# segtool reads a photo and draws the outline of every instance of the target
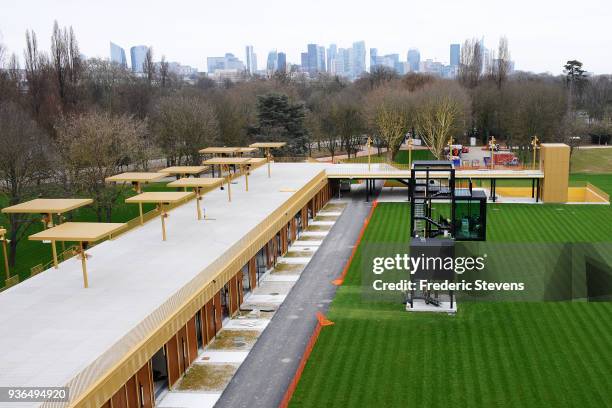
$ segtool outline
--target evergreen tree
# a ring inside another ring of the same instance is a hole
[[[258,125],[249,129],[249,134],[259,141],[283,141],[287,142],[285,154],[296,155],[302,155],[306,153],[308,149],[308,134],[304,124],[305,112],[303,104],[290,102],[288,96],[284,94],[272,93],[268,93],[257,97]]]

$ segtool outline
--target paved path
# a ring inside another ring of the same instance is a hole
[[[336,287],[330,282],[339,276],[349,257],[364,221],[370,210],[371,202],[365,202],[365,194],[353,194],[351,200],[323,243],[301,275],[299,280],[273,318],[221,396],[215,407],[243,408],[276,408],[282,399],[289,383],[295,373],[305,347],[316,325],[315,313],[319,311],[326,312],[336,292]]]

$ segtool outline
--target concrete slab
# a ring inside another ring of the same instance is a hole
[[[257,305],[274,304],[279,304],[283,302],[286,296],[281,294],[277,295],[251,295],[246,303],[250,305],[257,304]]]
[[[256,287],[249,297],[249,301],[251,296],[262,295],[268,295],[285,294],[289,292],[293,286],[293,282],[273,281],[266,279],[257,287]]]
[[[284,258],[280,258],[280,262],[286,263],[289,264],[307,264],[310,260],[312,258],[300,257],[282,257]]]
[[[161,401],[156,402],[156,406],[160,408],[212,408],[216,404],[222,393],[184,392],[175,392],[173,391],[166,394]]]
[[[324,226],[330,226],[335,224],[335,221],[312,221],[308,224],[315,226],[315,225]]]
[[[293,243],[294,248],[296,246],[317,246],[317,247],[321,245],[323,241],[304,241],[298,240]]]
[[[267,276],[266,281],[273,282],[295,282],[299,279],[300,275],[301,274],[298,273],[294,274],[271,274],[268,278]]]
[[[194,361],[197,363],[242,363],[246,358],[249,352],[247,351],[205,351]]]
[[[420,299],[413,300],[413,305],[412,309],[408,303],[406,306],[406,310],[410,312],[421,312],[442,313],[455,314],[457,311],[457,302],[454,302],[452,309],[450,306],[450,301],[441,301],[440,306],[436,306],[431,304],[426,304],[424,300]]]
[[[301,234],[304,236],[320,237],[322,238],[328,235],[329,233],[329,231],[305,231]]]
[[[263,331],[267,326],[270,321],[269,319],[256,319],[247,318],[243,319],[234,319],[230,320],[228,324],[222,328],[225,330],[254,330]]]
[[[318,246],[293,246],[288,249],[288,252],[310,252],[315,253],[318,248]]]
[[[339,211],[328,211],[322,210],[318,212],[317,215],[324,216],[339,216],[343,213]]]

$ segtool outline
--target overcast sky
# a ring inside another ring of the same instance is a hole
[[[95,2],[79,0],[2,0],[0,7],[0,41],[21,57],[25,42],[24,35],[26,29],[35,29],[41,48],[48,49],[54,18],[62,25],[74,28],[82,53],[89,57],[109,57],[109,40],[125,48],[129,60],[129,48],[134,45],[152,45],[157,60],[164,54],[168,60],[206,69],[206,56],[218,56],[230,51],[245,61],[244,45],[253,44],[260,69],[264,66],[268,51],[274,48],[287,53],[289,62],[299,63],[300,52],[305,51],[306,43],[331,44],[347,48],[353,41],[365,40],[367,49],[377,47],[380,54],[398,53],[405,62],[407,50],[413,47],[421,49],[421,59],[433,58],[445,62],[449,61],[449,44],[471,37],[484,38],[486,47],[495,47],[500,36],[507,36],[516,69],[544,72],[560,73],[564,62],[571,58],[581,60],[588,71],[599,73],[612,73],[612,35],[609,30],[612,22],[612,1],[608,0],[514,0],[510,1],[484,0],[439,0],[435,1],[391,0],[254,0],[163,1],[153,0],[108,0]]]

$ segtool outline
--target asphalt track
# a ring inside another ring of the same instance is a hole
[[[337,287],[330,282],[339,277],[351,253],[365,219],[370,211],[372,201],[366,202],[365,191],[351,193],[347,206],[301,275],[299,279],[222,394],[215,407],[242,408],[277,408],[288,386],[296,371],[307,343],[317,323],[316,312],[326,312],[335,294]]]

